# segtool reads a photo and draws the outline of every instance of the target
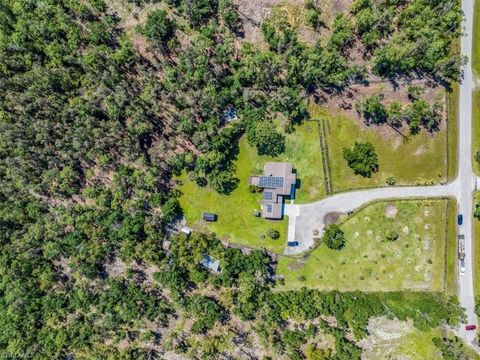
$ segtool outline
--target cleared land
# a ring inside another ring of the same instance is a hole
[[[430,134],[422,130],[418,135],[401,135],[391,131],[385,124],[382,128],[374,126],[367,127],[359,122],[342,115],[333,116],[317,106],[311,106],[310,111],[313,119],[327,119],[331,129],[328,138],[332,170],[333,184],[335,191],[342,191],[370,187],[385,186],[388,178],[393,177],[398,185],[432,184],[446,182],[447,178],[446,137],[447,130],[444,125],[440,131]],[[370,178],[366,178],[354,174],[343,158],[343,147],[352,147],[356,140],[362,142],[369,141],[374,145],[379,158],[379,171]]]
[[[480,90],[474,90],[472,96],[472,108],[473,106],[472,113],[473,129],[472,150],[472,154],[475,158],[475,153],[480,150]],[[480,166],[478,162],[472,159],[473,163],[473,168],[477,175],[480,174]]]
[[[480,24],[478,19],[480,19],[480,1],[475,1],[474,13],[473,20],[474,18],[473,35],[473,42],[472,67],[475,74],[480,75]]]
[[[294,259],[283,257],[279,260],[278,274],[285,276],[284,289],[293,289],[305,286],[325,290],[335,289],[345,291],[355,290],[370,291],[419,290],[443,291],[445,287],[445,264],[447,220],[447,200],[407,200],[405,201],[379,202],[368,206],[343,222],[341,226],[345,233],[346,245],[341,251],[335,251],[321,245],[314,250],[304,259]],[[399,236],[397,240],[389,242],[385,240],[386,231],[395,231]]]
[[[474,232],[474,256],[473,260],[474,264],[474,287],[476,296],[480,296],[480,266],[477,264],[480,264],[480,221],[476,219],[473,220]],[[476,192],[474,195],[474,205],[480,201],[480,192]]]
[[[239,156],[236,162],[237,176],[240,181],[238,188],[229,195],[221,195],[208,188],[200,188],[184,174],[178,179],[182,183],[178,188],[183,194],[180,200],[187,222],[199,226],[208,226],[209,231],[214,231],[218,236],[232,242],[253,247],[264,247],[277,253],[281,253],[285,244],[288,224],[287,219],[276,221],[256,218],[251,214],[255,210],[259,210],[262,194],[251,194],[248,189],[249,176],[262,173],[264,163],[268,161],[292,161],[301,180],[301,188],[297,195],[296,201],[310,201],[325,195],[321,174],[321,156],[319,147],[317,122],[307,122],[297,128],[295,133],[286,135],[286,150],[283,155],[274,159],[270,157],[258,155],[256,149],[250,146],[245,137],[241,139]],[[218,222],[207,224],[199,221],[203,211],[213,212],[218,215]],[[281,235],[279,240],[260,239],[271,228],[278,230]]]

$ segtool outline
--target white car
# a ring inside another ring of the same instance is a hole
[[[466,271],[464,260],[459,260],[459,273],[460,275],[464,275]]]

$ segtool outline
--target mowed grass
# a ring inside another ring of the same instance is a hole
[[[480,19],[480,2],[475,0],[474,13],[473,19],[474,21],[473,28],[473,32],[472,47],[473,45],[472,54],[472,66],[473,70],[476,75],[480,75]]]
[[[368,127],[362,126],[356,121],[345,116],[333,116],[325,111],[320,106],[312,105],[310,111],[313,119],[328,119],[332,133],[328,135],[328,142],[332,169],[333,187],[336,192],[360,188],[386,186],[386,182],[389,177],[393,177],[398,185],[411,185],[441,183],[447,181],[446,132],[445,126],[439,131],[431,134],[423,131],[415,135],[408,135],[392,134],[389,130],[389,135],[385,136],[379,127],[373,126]],[[366,178],[359,175],[355,175],[343,158],[343,148],[353,146],[355,141],[362,142],[370,141],[374,146],[379,159],[379,171],[370,178]],[[403,132],[408,133],[404,128]]]
[[[445,291],[447,295],[457,295],[457,271],[458,267],[457,240],[457,224],[456,220],[457,208],[457,204],[456,199],[447,199],[447,220],[446,257],[445,280]]]
[[[236,175],[240,181],[237,189],[229,195],[220,195],[208,187],[204,188],[199,187],[184,174],[177,179],[180,184],[177,188],[183,193],[179,200],[188,224],[212,231],[222,238],[231,242],[257,248],[264,247],[276,253],[281,253],[286,241],[288,222],[288,217],[281,220],[269,220],[253,217],[252,212],[260,209],[262,194],[253,194],[248,191],[249,177],[263,173],[264,163],[270,161],[289,161],[293,163],[302,184],[296,195],[296,201],[308,202],[326,195],[320,174],[322,173],[320,148],[318,136],[318,126],[316,122],[305,122],[292,134],[286,134],[286,152],[277,158],[258,155],[256,149],[249,145],[245,137],[241,138],[239,156],[235,163],[237,168]],[[201,222],[202,212],[215,212],[218,216],[218,221],[214,223]],[[261,238],[270,228],[278,230],[281,234],[280,239],[274,240]]]
[[[480,221],[474,218],[473,220],[474,232],[474,239],[473,246],[474,256],[473,260],[474,268],[474,282],[475,296],[480,296]],[[474,205],[480,202],[480,191],[474,193]]]
[[[476,162],[474,158],[477,151],[480,151],[480,90],[473,90],[472,97],[472,113],[473,129],[472,150],[472,154],[473,158],[472,160],[474,170],[478,176],[480,173],[480,166],[478,162]]]
[[[333,290],[350,291],[354,290],[371,291],[393,291],[406,290],[443,291],[445,287],[445,264],[447,200],[406,200],[402,201],[380,202],[369,205],[344,221],[341,227],[345,234],[346,245],[341,251],[332,250],[323,245],[318,246],[305,259],[295,259],[284,257],[280,258],[277,273],[284,276],[285,282],[281,289],[296,289],[304,286],[324,290]],[[385,241],[385,234],[388,230],[397,232],[400,237],[392,242]]]
[[[448,104],[447,102],[448,110],[447,134],[448,146],[448,176],[448,181],[452,181],[456,178],[458,171],[458,118],[459,88],[459,84],[455,82],[452,86],[452,91],[448,95]]]

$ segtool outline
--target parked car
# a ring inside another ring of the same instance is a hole
[[[299,242],[297,241],[289,241],[288,243],[287,241],[287,246],[291,247],[295,247],[299,245]]]
[[[459,226],[463,224],[463,216],[462,214],[458,214],[457,217],[457,223]]]
[[[459,262],[459,273],[460,275],[464,275],[466,271],[465,264],[464,260],[462,259],[460,259]]]
[[[466,325],[465,329],[468,330],[476,330],[477,326],[476,328],[476,325],[472,324],[468,325]]]

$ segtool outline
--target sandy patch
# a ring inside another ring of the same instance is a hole
[[[414,155],[416,156],[420,156],[424,154],[425,152],[425,148],[423,145],[421,146],[415,151]]]
[[[385,209],[385,216],[389,218],[395,218],[398,212],[398,211],[397,207],[393,204],[388,204]]]
[[[323,221],[325,225],[334,224],[332,223],[337,223],[340,217],[343,213],[339,212],[330,212],[325,215]]]
[[[409,228],[410,227],[406,226],[401,230],[406,234],[409,234]]]

